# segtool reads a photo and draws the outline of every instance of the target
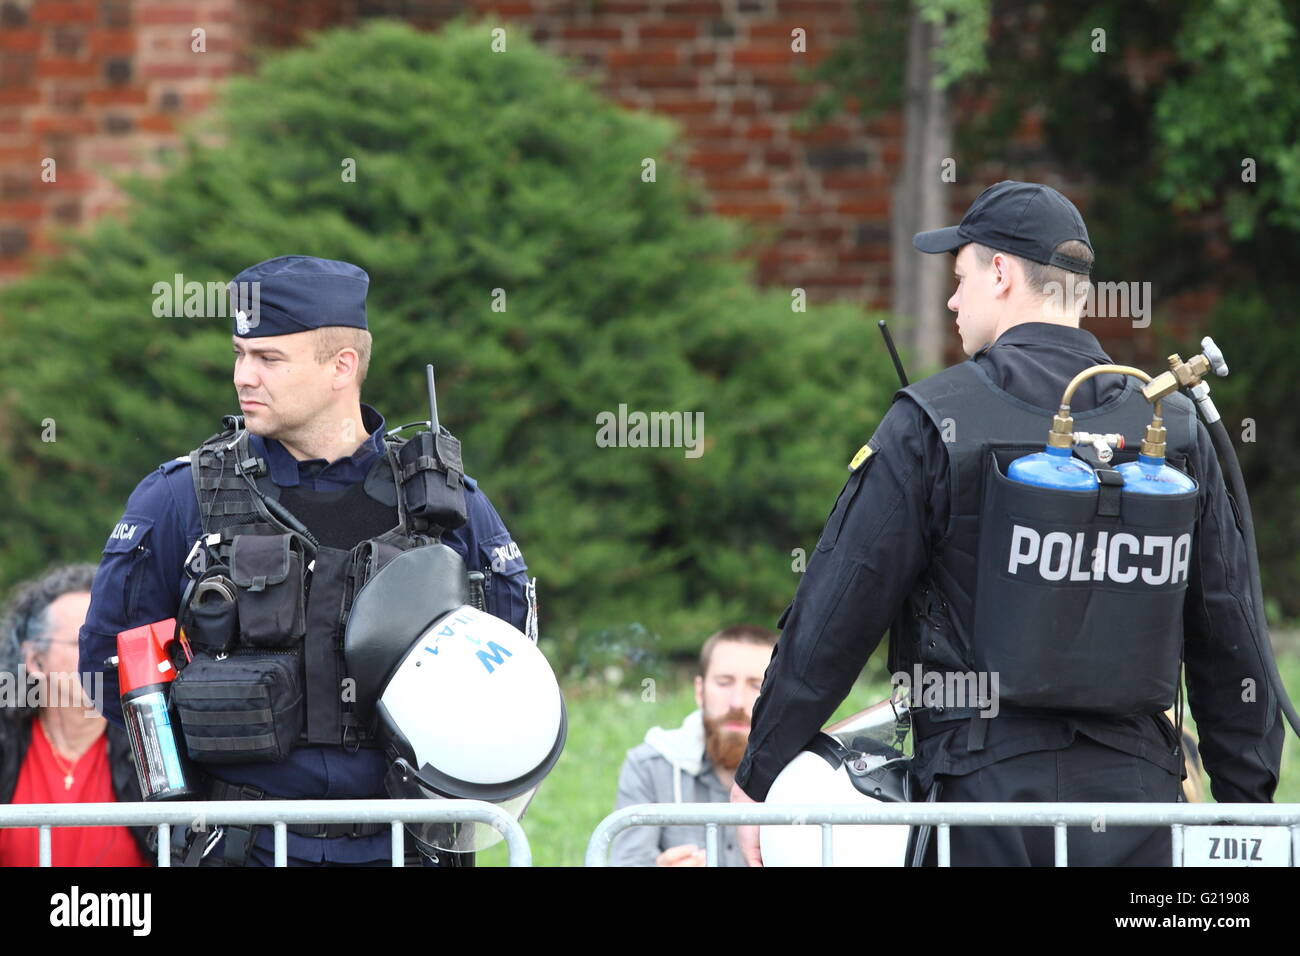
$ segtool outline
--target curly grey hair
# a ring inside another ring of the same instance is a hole
[[[30,645],[39,653],[45,653],[49,647],[51,622],[49,611],[50,605],[61,596],[71,593],[90,592],[97,566],[89,563],[77,563],[54,567],[40,576],[20,583],[14,589],[0,616],[0,668],[11,674],[17,673],[23,657],[24,646]]]

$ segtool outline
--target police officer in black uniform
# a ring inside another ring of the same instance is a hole
[[[234,379],[243,417],[229,416],[222,430],[192,452],[165,463],[139,483],[105,545],[81,639],[81,670],[104,671],[120,631],[172,617],[188,623],[193,655],[172,688],[201,686],[204,680],[249,680],[251,689],[286,681],[282,699],[272,696],[274,721],[241,728],[237,712],[183,722],[202,799],[383,798],[387,759],[353,714],[341,649],[343,621],[352,596],[387,559],[437,536],[463,557],[470,573],[481,576],[476,603],[521,630],[529,629],[531,592],[522,555],[487,497],[455,459],[439,478],[463,488],[466,520],[456,528],[429,527],[409,517],[393,469],[407,477],[430,462],[400,462],[383,415],[358,400],[370,349],[365,306],[369,277],[350,263],[303,256],[281,256],[243,270],[232,283]],[[391,837],[388,825],[289,825],[289,863],[308,865],[372,864],[390,859]],[[185,859],[207,865],[269,865],[274,857],[271,827],[191,833]],[[112,724],[123,725],[116,672],[105,671],[103,711]],[[190,602],[203,582],[201,606],[209,616],[195,619]],[[223,588],[237,594],[231,614],[223,614]],[[286,508],[296,526],[278,518]]]
[[[983,191],[958,226],[917,234],[913,244],[924,253],[954,253],[957,288],[949,301],[968,361],[901,390],[872,438],[859,452],[790,606],[753,715],[749,747],[735,775],[734,802],[762,801],[778,773],[826,723],[891,624],[890,667],[894,673],[974,674],[976,580],[993,572],[979,563],[980,493],[991,441],[1021,441],[1026,451],[1040,450],[1066,385],[1081,370],[1111,361],[1091,334],[1078,327],[1093,253],[1081,215],[1063,194],[1040,184],[1004,181]],[[1085,695],[1050,709],[994,707],[992,700],[932,702],[917,715],[914,767],[923,792],[945,801],[1087,801],[1176,802],[1183,763],[1174,729],[1159,706],[1140,713],[1094,714]],[[1254,638],[1244,541],[1207,433],[1183,395],[1166,396],[1167,460],[1198,481],[1199,503],[1181,622],[1188,694],[1216,801],[1270,803],[1278,780],[1284,728]],[[954,827],[950,845],[953,865],[1052,865],[1052,828]],[[1170,865],[1169,828],[1110,827],[1104,830],[1070,828],[1067,852],[1070,865]],[[1129,377],[1102,373],[1085,381],[1071,401],[1079,430],[1133,434],[1152,411]],[[1094,699],[1106,697],[1108,677],[1134,665],[1127,656],[1089,662]],[[759,862],[756,827],[740,834],[750,862]],[[1127,621],[1104,622],[1122,637]]]

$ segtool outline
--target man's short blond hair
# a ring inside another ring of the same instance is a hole
[[[372,345],[372,337],[370,331],[346,326],[323,326],[315,330],[315,359],[318,364],[323,364],[333,359],[338,352],[345,348],[352,348],[358,353],[357,379],[358,390],[363,385],[368,371]]]
[[[1002,252],[1021,263],[1028,287],[1034,292],[1045,297],[1064,295],[1068,301],[1081,301],[1086,296],[1090,280],[1087,274],[1075,273],[1062,268],[1041,263],[1008,253]],[[1066,240],[1055,247],[1054,252],[1069,256],[1091,264],[1094,260],[1093,252],[1086,243],[1078,240]],[[985,269],[990,265],[996,250],[975,242],[974,249],[979,267]]]

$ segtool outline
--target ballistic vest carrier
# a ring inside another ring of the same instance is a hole
[[[920,405],[946,441],[950,495],[950,520],[925,577],[896,621],[890,654],[892,670],[906,670],[919,662],[923,671],[998,674],[999,703],[1008,711],[1068,711],[1116,716],[1160,712],[1174,703],[1182,652],[1182,609],[1193,557],[1193,534],[1200,507],[1198,491],[1159,497],[1121,493],[1122,482],[1111,469],[1099,468],[1100,487],[1093,491],[1071,491],[1020,484],[1005,477],[1011,460],[1042,449],[1053,413],[1027,404],[998,387],[978,364],[970,360],[899,391]],[[1073,413],[1078,429],[1128,435],[1131,447],[1151,419],[1152,409],[1131,377],[1119,393],[1095,409]],[[1195,458],[1196,431],[1193,404],[1178,394],[1164,398],[1168,460],[1186,474]],[[1136,453],[1119,451],[1115,463]]]
[[[402,552],[419,546],[445,549],[448,581],[436,583],[463,604],[469,599],[465,565],[459,555],[438,541],[445,528],[413,515],[403,488],[431,477],[451,494],[464,496],[459,455],[427,454],[404,466],[398,457],[406,441],[385,435],[385,450],[363,480],[337,492],[316,492],[275,486],[265,460],[252,456],[241,417],[226,416],[223,430],[189,453],[207,553],[183,604],[182,619],[194,653],[173,684],[173,697],[191,758],[204,763],[277,762],[298,744],[378,747],[365,718],[374,702],[358,701],[342,652],[343,636],[354,596],[377,571]],[[282,505],[317,538],[317,546],[276,518],[239,472],[255,482],[262,495]]]

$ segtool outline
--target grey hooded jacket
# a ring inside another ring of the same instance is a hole
[[[705,752],[702,712],[696,709],[678,729],[650,728],[642,744],[629,751],[620,774],[615,809],[637,804],[658,803],[727,803],[731,793],[717,777],[712,764]],[[683,844],[693,844],[701,849],[705,847],[705,827],[699,826],[634,827],[623,831],[613,842],[610,859],[611,866],[653,866],[657,857],[663,850]],[[734,827],[724,827],[719,829],[720,866],[745,866]]]

